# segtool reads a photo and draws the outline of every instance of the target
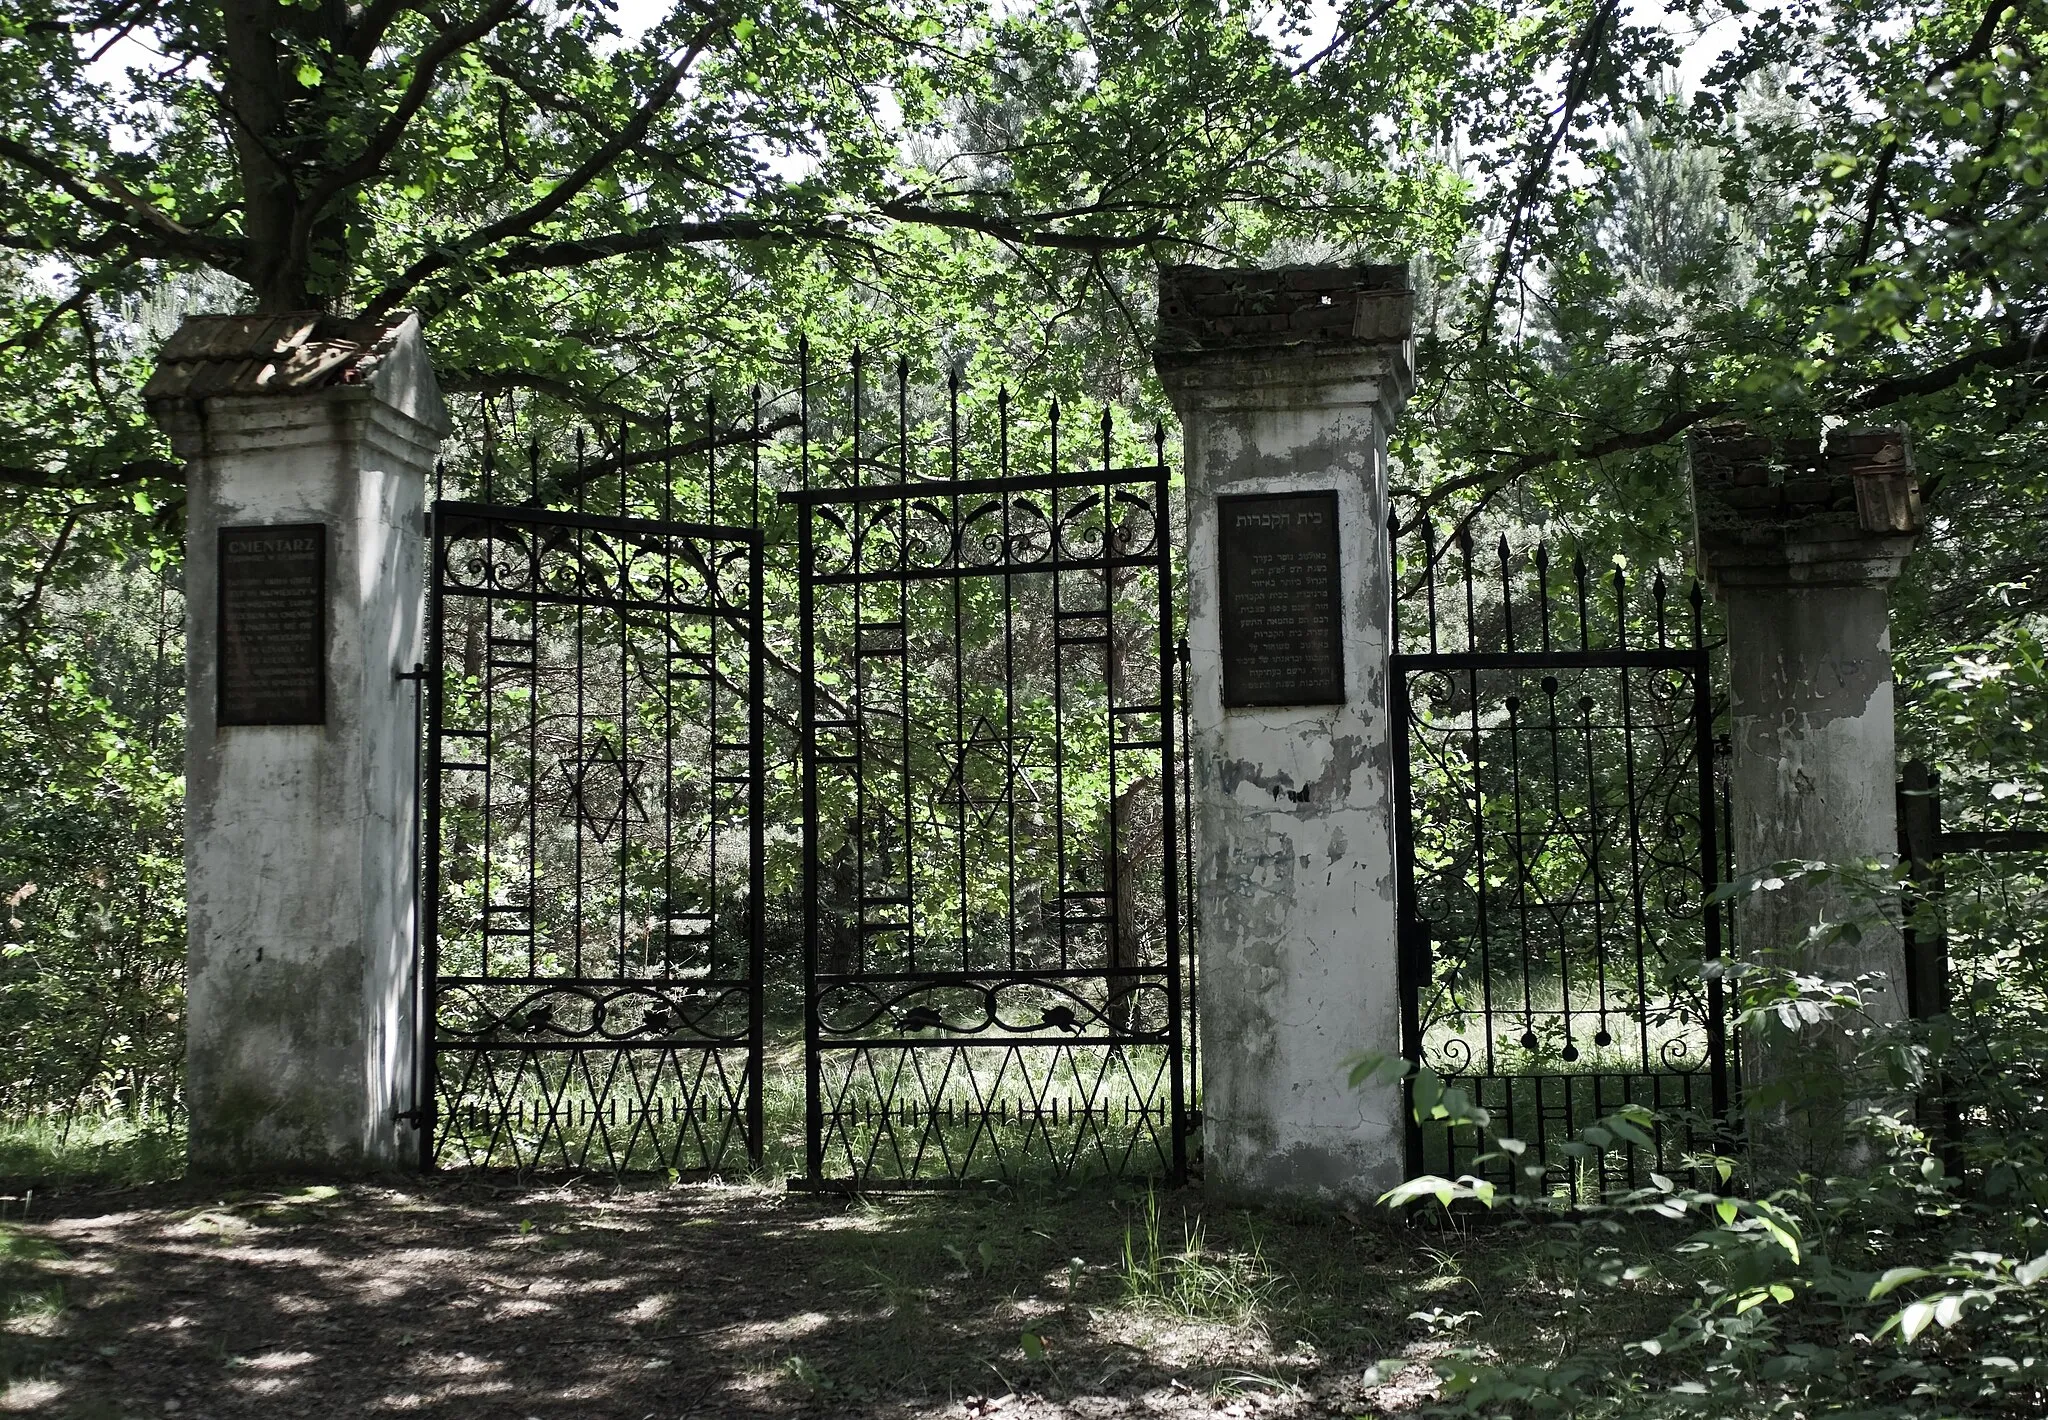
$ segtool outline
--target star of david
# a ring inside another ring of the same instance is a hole
[[[985,714],[976,721],[959,747],[960,753],[953,764],[950,776],[940,793],[940,802],[953,802],[960,793],[969,755],[974,754],[1001,774],[1013,770],[1018,784],[1028,789],[1032,783],[1031,768],[1013,749],[1010,738],[1001,732]],[[982,809],[1002,803],[1002,792],[999,788],[988,794],[977,793],[970,786],[965,801]]]
[[[624,755],[617,746],[603,740],[576,758],[558,761],[558,769],[566,786],[573,816],[589,829],[598,842],[605,843],[614,830],[629,822],[647,822],[649,818],[639,783],[647,762],[640,757]]]

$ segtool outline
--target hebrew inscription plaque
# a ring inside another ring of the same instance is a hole
[[[1223,682],[1224,705],[1236,707],[1343,703],[1345,696],[1342,658],[1337,493],[1329,492],[1219,497]]]
[[[326,527],[320,524],[220,528],[218,538],[218,726],[323,724],[325,720],[326,587],[325,582]]]

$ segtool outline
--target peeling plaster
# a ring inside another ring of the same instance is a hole
[[[420,657],[425,482],[438,445],[433,431],[397,411],[420,392],[356,386],[312,393],[211,400],[202,421],[179,409],[161,415],[190,462],[187,541],[187,1096],[191,1166],[199,1172],[372,1169],[410,1164],[417,1135],[393,1116],[413,1103],[411,1030],[413,691],[395,677]],[[324,726],[215,726],[215,539],[220,525],[319,522],[329,528],[328,707]]]
[[[1405,1145],[1396,1086],[1350,1090],[1346,1062],[1362,1050],[1398,1050],[1400,1017],[1396,965],[1388,655],[1389,586],[1385,557],[1386,393],[1380,354],[1327,356],[1278,376],[1255,357],[1165,375],[1182,414],[1189,504],[1190,722],[1199,864],[1205,1185],[1221,1197],[1369,1198],[1400,1179]],[[1334,706],[1224,710],[1221,695],[1215,500],[1223,495],[1329,489],[1338,491],[1346,703]]]

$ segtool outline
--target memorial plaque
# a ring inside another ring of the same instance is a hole
[[[1346,697],[1343,677],[1337,493],[1329,492],[1219,497],[1223,694],[1225,706],[1342,704]]]
[[[325,722],[326,587],[325,582],[326,527],[318,523],[261,527],[223,527],[218,533],[218,662],[217,725],[320,725]]]

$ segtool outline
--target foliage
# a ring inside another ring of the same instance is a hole
[[[2036,1062],[2048,998],[2031,977],[2006,985],[2005,1011],[1882,1026],[1863,1016],[1864,984],[1821,981],[1757,959],[1734,973],[1747,1040],[1777,1030],[1857,1041],[1855,1058],[1841,1063],[1832,1051],[1806,1056],[1804,1074],[1777,1082],[1785,1095],[1842,1090],[1840,1075],[1880,1083],[1862,1091],[1861,1160],[1833,1176],[1760,1177],[1729,1158],[1697,1158],[1693,1178],[1652,1175],[1648,1186],[1569,1206],[1545,1181],[1555,1165],[1516,1140],[1496,1140],[1497,1156],[1540,1185],[1535,1196],[1507,1194],[1479,1177],[1410,1179],[1383,1199],[1396,1207],[1427,1199],[1497,1210],[1571,1267],[1554,1282],[1563,1295],[1609,1295],[1626,1305],[1631,1325],[1571,1335],[1562,1363],[1537,1367],[1464,1343],[1436,1366],[1454,1411],[1465,1414],[1986,1416],[2035,1413],[2048,1397],[2048,1229],[2039,1191],[2020,1182],[2039,1176],[2038,1114],[1974,1106],[1960,1120],[1967,1173],[1950,1173],[1940,1144],[1885,1101],[1886,1092],[1947,1080],[1967,1099],[1979,1099],[2003,1061]],[[1632,1109],[1584,1130],[1559,1152],[1609,1150],[1647,1141],[1650,1112]],[[1487,1126],[1486,1115],[1453,1086],[1418,1077],[1415,1112]],[[1746,888],[1779,891],[1802,876],[1875,890],[1864,871],[1783,864]],[[1750,1131],[1774,1126],[1770,1101],[1751,1099]],[[1365,1059],[1355,1080],[1386,1067]]]
[[[0,1094],[10,1114],[46,1114],[62,1133],[76,1112],[118,1111],[143,1120],[175,1108],[182,1050],[183,942],[180,696],[182,603],[162,572],[142,564],[85,589],[52,593],[46,616],[0,647],[0,808],[9,826],[0,843],[0,880],[9,910],[0,955],[0,1028],[14,1044]]]

